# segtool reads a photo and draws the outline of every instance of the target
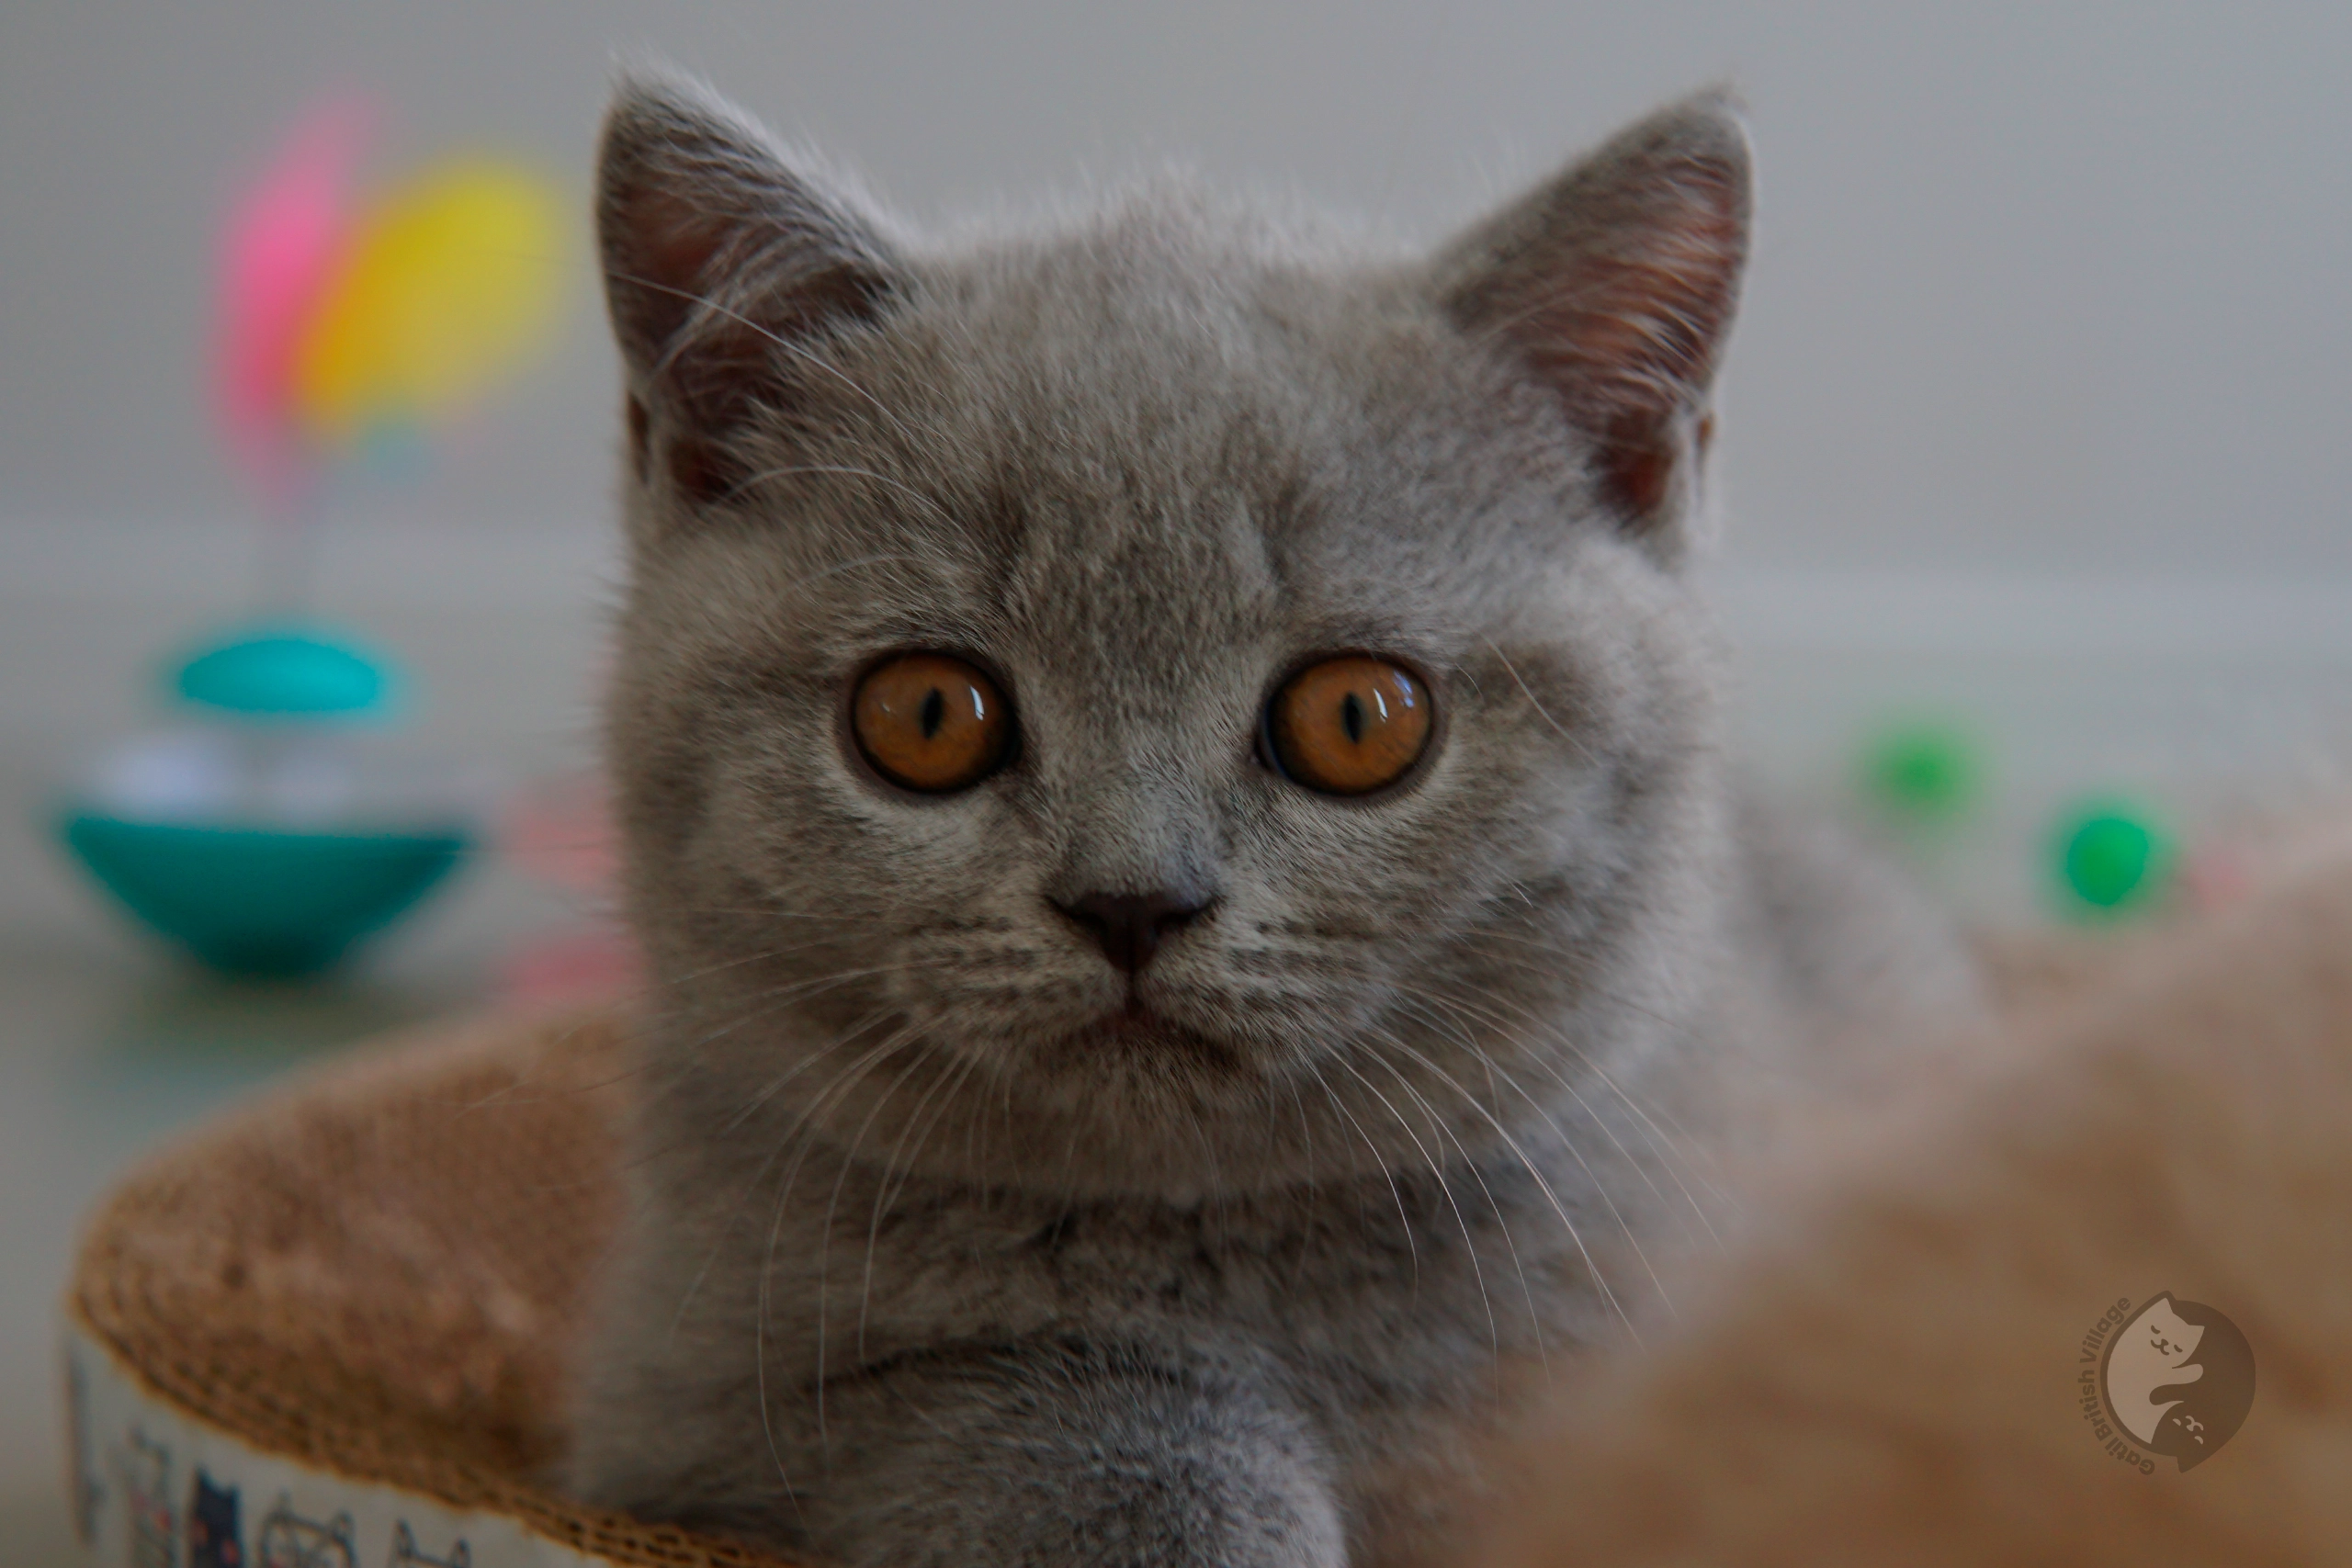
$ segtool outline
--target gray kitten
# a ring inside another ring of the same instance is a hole
[[[1750,209],[1745,135],[1717,98],[1669,107],[1429,258],[1399,257],[1162,182],[1039,231],[930,250],[698,90],[641,78],[624,83],[604,134],[599,216],[611,310],[627,365],[628,592],[609,716],[633,912],[659,984],[643,1042],[633,1211],[581,1376],[571,1483],[593,1501],[856,1564],[1397,1564],[1430,1562],[1462,1522],[1479,1447],[1583,1353],[1626,1338],[1658,1304],[1648,1252],[1705,1222],[1687,1154],[1702,1084],[1838,1022],[1969,998],[1966,968],[1928,916],[1877,877],[1738,804],[1718,758],[1708,623],[1683,576],[1714,368],[1733,316]]]

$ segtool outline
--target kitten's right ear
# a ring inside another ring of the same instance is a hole
[[[1455,243],[1440,259],[1439,282],[1447,310],[1477,339],[1511,349],[1521,365],[1555,394],[1570,423],[1587,436],[1599,493],[1634,534],[1674,553],[1709,435],[1709,391],[1732,322],[1748,243],[1751,173],[1747,134],[1727,96],[1710,92],[1657,112]]]
[[[599,161],[598,229],[608,307],[629,378],[628,427],[634,462],[641,480],[659,463],[691,498],[707,501],[722,496],[744,477],[728,457],[728,440],[756,408],[788,405],[797,373],[814,362],[811,340],[878,314],[892,288],[895,263],[875,223],[848,198],[791,163],[764,132],[715,96],[673,76],[631,73],[621,80],[604,126]]]

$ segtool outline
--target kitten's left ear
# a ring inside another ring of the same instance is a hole
[[[1687,513],[1710,428],[1709,390],[1734,315],[1748,241],[1752,172],[1746,132],[1726,95],[1711,92],[1666,108],[1623,131],[1593,154],[1457,241],[1438,260],[1437,277],[1444,308],[1468,333],[1508,348],[1560,399],[1570,423],[1594,444],[1594,478],[1604,501],[1637,534],[1670,536]]]

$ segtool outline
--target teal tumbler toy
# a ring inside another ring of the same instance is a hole
[[[389,710],[395,679],[387,661],[313,627],[252,628],[200,651],[176,668],[172,683],[182,720],[119,746],[61,812],[60,836],[88,871],[138,919],[213,968],[243,976],[298,976],[330,968],[364,939],[402,918],[458,863],[475,840],[477,816],[451,774],[386,753],[372,729]]]

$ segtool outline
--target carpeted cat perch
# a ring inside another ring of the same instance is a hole
[[[1515,1563],[1750,1562],[2315,1562],[2352,1551],[2352,864],[2339,863],[2191,929],[2134,941],[2135,954],[2037,987],[1955,1089],[1858,1139],[1746,1256],[1726,1261],[1670,1337],[1592,1393],[1571,1437],[1536,1460],[1542,1501],[1501,1550]],[[69,1303],[68,1371],[74,1503],[95,1561],[145,1568],[763,1564],[763,1553],[570,1504],[534,1479],[558,1445],[561,1364],[617,1203],[616,1021],[494,1021],[396,1043],[298,1087],[145,1168],[115,1193],[90,1225]],[[2116,1463],[2077,1410],[2077,1339],[2115,1302],[2168,1291],[2221,1307],[2243,1328],[2260,1365],[2260,1393],[2232,1447],[2187,1474]]]

